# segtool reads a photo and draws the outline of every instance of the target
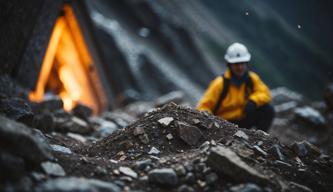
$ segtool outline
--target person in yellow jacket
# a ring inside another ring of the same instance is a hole
[[[245,46],[239,43],[233,43],[227,50],[225,57],[228,64],[228,68],[223,75],[218,77],[210,83],[202,98],[197,105],[197,109],[201,111],[206,111],[210,113],[234,123],[243,128],[247,128],[256,127],[256,128],[264,131],[268,131],[274,117],[274,110],[270,103],[272,98],[269,89],[259,77],[256,73],[248,70],[248,64],[251,58],[250,54]]]

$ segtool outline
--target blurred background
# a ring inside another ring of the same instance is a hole
[[[193,103],[197,101],[208,84],[215,76],[221,74],[226,66],[223,58],[227,47],[234,42],[240,42],[245,44],[253,55],[250,65],[270,87],[285,86],[304,95],[313,99],[322,98],[322,92],[327,83],[332,80],[333,62],[333,31],[332,2],[327,0],[264,1],[256,0],[250,1],[242,0],[238,1],[226,0],[161,0],[157,1],[141,0],[112,1],[104,0],[97,0],[95,1],[86,1],[94,26],[97,39],[106,61],[117,68],[117,78],[127,85],[126,92],[132,99],[150,98],[174,90],[183,90]]]

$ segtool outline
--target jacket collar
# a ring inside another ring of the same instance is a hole
[[[249,76],[249,72],[245,72],[247,73],[243,75],[245,76],[240,79],[237,78],[232,76],[232,74],[230,70],[231,69],[227,69],[224,73],[225,74],[223,74],[225,78],[231,80],[232,83],[239,87],[245,82],[249,82],[248,81],[250,77]]]

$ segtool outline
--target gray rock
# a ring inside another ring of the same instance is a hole
[[[257,185],[252,183],[245,183],[247,184],[242,184],[235,186],[231,187],[230,190],[232,192],[260,192],[264,191]]]
[[[148,153],[148,154],[153,155],[157,155],[161,152],[157,149],[158,148],[152,147]]]
[[[90,179],[73,177],[68,177],[70,178],[62,178],[52,179],[45,182],[41,184],[36,187],[35,191],[40,192],[48,191],[49,192],[75,192],[73,191],[82,192],[98,192],[96,191],[120,192],[121,190],[118,186],[110,182],[106,182],[94,179]]]
[[[236,137],[241,138],[247,140],[249,139],[248,135],[242,131],[238,130],[234,135]]]
[[[22,158],[30,163],[39,164],[43,161],[48,160],[53,158],[50,146],[46,142],[43,134],[39,132],[29,128],[24,125],[11,120],[4,117],[0,116],[0,139],[4,150],[9,151],[17,156]]]
[[[174,167],[174,169],[177,175],[182,176],[186,175],[186,171],[185,167],[181,165],[178,165]]]
[[[73,111],[74,115],[83,119],[87,119],[92,115],[93,111],[91,108],[83,104],[80,103],[78,104],[74,107],[72,111]]]
[[[54,145],[50,145],[53,151],[65,154],[72,154],[72,151],[68,148],[60,145],[52,144]]]
[[[309,155],[316,156],[320,156],[321,154],[321,153],[320,149],[308,142],[304,140],[305,141],[298,142],[294,142],[294,143],[290,145],[290,147],[298,156],[303,157]]]
[[[172,117],[165,117],[160,119],[159,118],[158,123],[164,127],[166,127],[170,125],[174,120],[174,118]]]
[[[311,107],[307,106],[304,107],[298,108],[297,107],[294,111],[297,117],[315,126],[321,126],[325,125],[326,122],[324,117],[320,114],[320,112]]]
[[[151,165],[152,161],[151,159],[145,159],[147,160],[137,161],[136,164],[136,168],[139,170],[144,170],[147,166]]]
[[[15,180],[23,176],[26,168],[25,163],[23,159],[12,154],[8,153],[4,151],[1,151],[0,154],[0,168],[1,172],[0,176],[0,180],[2,180],[2,181],[6,179],[11,180]]]
[[[196,180],[194,174],[192,172],[188,172],[185,177],[186,184],[187,183],[191,184],[195,183]]]
[[[176,186],[178,183],[178,178],[176,173],[173,169],[169,168],[163,168],[161,169],[155,169],[149,172],[148,175],[149,182],[163,185],[170,186]]]
[[[195,190],[191,187],[187,185],[183,184],[185,185],[181,185],[178,189],[177,187],[177,192],[194,192]]]
[[[196,127],[188,124],[184,122],[177,122],[178,133],[180,138],[187,144],[190,145],[196,145],[199,141],[202,136],[202,133],[199,128]]]
[[[46,174],[53,176],[65,176],[66,174],[62,167],[59,164],[50,162],[43,162],[41,165],[41,166]]]
[[[52,132],[54,129],[54,120],[53,116],[49,113],[42,113],[44,114],[35,115],[33,122],[33,126],[42,131],[48,133]]]
[[[19,120],[25,118],[29,118],[31,124],[33,117],[33,113],[31,107],[26,100],[19,98],[9,98],[3,95],[0,98],[0,113],[1,113],[5,114],[8,118],[16,120]]]
[[[67,133],[66,135],[71,138],[76,140],[77,141],[84,143],[88,140],[87,139],[81,135],[79,134],[71,133]]]
[[[293,166],[290,164],[279,160],[275,160],[277,161],[274,161],[274,165],[278,168],[284,171],[291,170],[289,169]]]
[[[85,121],[77,117],[72,117],[71,119],[63,123],[56,123],[58,124],[55,128],[57,131],[67,133],[67,132],[71,132],[81,134],[87,134],[92,132],[93,130]]]
[[[133,135],[135,135],[135,136],[144,134],[145,132],[143,127],[137,126],[139,127],[135,127],[133,131]]]
[[[129,176],[136,179],[138,177],[137,173],[130,168],[128,167],[121,167],[120,166],[119,171],[125,175]]]
[[[208,164],[213,170],[226,175],[236,181],[252,181],[265,184],[269,183],[269,182],[268,178],[263,175],[253,168],[251,167],[243,161],[241,159],[237,154],[228,148],[220,146],[217,146],[212,148],[208,157],[207,162]]]
[[[45,99],[41,102],[35,107],[34,106],[34,111],[36,111],[38,113],[52,112],[61,109],[63,109],[63,101],[58,97],[50,97]]]

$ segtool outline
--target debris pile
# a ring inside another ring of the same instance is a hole
[[[235,125],[205,112],[200,112],[184,105],[175,104],[169,99],[157,107],[155,102],[135,103],[116,111],[106,113],[99,117],[91,117],[91,111],[86,106],[80,106],[71,112],[64,111],[60,102],[55,100],[39,104],[35,104],[23,109],[28,112],[18,118],[8,115],[12,108],[8,107],[0,118],[0,127],[1,147],[0,158],[1,176],[1,191],[15,190],[20,191],[127,191],[135,190],[150,191],[289,191],[331,191],[333,187],[331,180],[333,176],[333,160],[322,148],[318,148],[309,141],[297,141],[283,143],[277,138],[268,133],[252,129],[239,128]],[[293,118],[291,125],[301,122],[306,123],[314,129],[312,124],[297,117],[295,108],[300,108],[306,106],[302,102],[286,96],[281,93],[275,95],[274,106],[281,109],[278,113],[278,120],[284,118]],[[275,135],[282,128],[281,124],[275,122],[271,132]],[[291,108],[285,107],[287,102],[295,102]],[[321,130],[328,130],[327,124],[321,125]],[[285,130],[292,129],[284,125]],[[317,111],[318,108],[308,105]],[[323,120],[328,121],[326,115]],[[321,115],[325,114],[319,110]]]

